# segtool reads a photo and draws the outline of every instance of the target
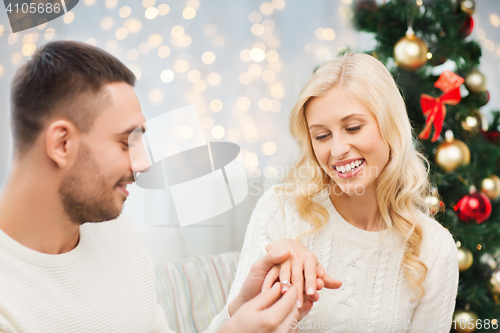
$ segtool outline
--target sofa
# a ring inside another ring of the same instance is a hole
[[[183,333],[201,333],[209,326],[211,319],[217,315],[223,308],[227,299],[236,271],[239,258],[239,252],[230,252],[215,255],[203,256],[164,263],[155,263],[156,279],[156,290],[159,303],[162,307],[170,327],[174,332]]]

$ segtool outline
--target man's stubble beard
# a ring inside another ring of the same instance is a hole
[[[116,187],[109,189],[105,179],[102,175],[96,162],[87,146],[82,143],[78,153],[77,162],[69,173],[62,181],[59,190],[63,207],[66,213],[73,222],[78,224],[82,224],[86,222],[100,222],[112,220],[116,218],[120,215],[121,211],[116,205],[114,195],[114,191]]]

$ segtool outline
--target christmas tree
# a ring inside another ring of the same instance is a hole
[[[481,54],[481,46],[469,37],[473,29],[473,15],[476,4],[474,0],[393,0],[378,4],[373,0],[360,0],[354,3],[354,22],[357,29],[374,35],[377,45],[375,49],[367,52],[380,60],[388,67],[402,91],[410,120],[419,139],[415,144],[427,157],[431,163],[431,181],[436,187],[434,193],[426,199],[437,220],[451,232],[457,242],[459,257],[460,279],[452,331],[463,332],[500,332],[500,299],[500,164],[500,111],[492,111],[493,120],[489,122],[480,109],[489,101],[489,94],[486,88],[486,76],[478,70]]]

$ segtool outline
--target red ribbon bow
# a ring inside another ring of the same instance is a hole
[[[446,70],[441,74],[439,79],[435,82],[434,86],[440,89],[445,93],[441,96],[436,98],[426,94],[422,94],[420,102],[423,114],[427,117],[424,129],[421,132],[418,137],[420,139],[428,139],[431,131],[431,126],[434,125],[435,131],[431,141],[435,142],[438,138],[441,132],[444,119],[446,115],[446,109],[445,104],[454,105],[458,104],[461,100],[461,96],[459,86],[464,83],[464,79],[450,71]]]

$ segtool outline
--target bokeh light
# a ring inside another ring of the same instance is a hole
[[[208,51],[203,53],[202,58],[203,63],[208,64],[206,65],[212,64],[215,60],[215,54],[212,52]]]
[[[184,33],[185,32],[184,27],[183,27],[179,25],[175,25],[171,30],[171,34],[174,38],[178,38],[182,36]]]
[[[120,8],[119,15],[121,18],[126,18],[130,16],[132,12],[132,11],[131,7],[127,6],[122,6],[124,7]]]
[[[205,25],[204,30],[204,34],[208,36],[214,36],[217,31],[217,29],[215,25],[210,23],[210,24]]]
[[[166,4],[160,4],[162,5],[158,6],[158,15],[163,16],[167,15],[170,11],[170,6]]]
[[[150,7],[146,9],[145,13],[145,17],[150,20],[151,20],[157,17],[158,16],[158,12],[157,8],[153,7]]]
[[[272,83],[275,80],[276,76],[274,72],[270,70],[265,70],[262,74],[262,78],[264,82],[268,83]]]
[[[196,15],[196,11],[195,9],[191,7],[188,7],[184,9],[182,14],[184,19],[185,19],[189,20],[194,18]]]
[[[128,34],[128,30],[126,28],[122,27],[116,30],[115,36],[118,40],[122,40],[126,38]]]
[[[271,94],[275,99],[279,99],[283,98],[285,91],[282,85],[278,84],[274,84],[271,88]]]
[[[273,5],[269,2],[263,2],[260,6],[260,12],[264,15],[270,15],[273,13],[274,9]]]
[[[259,48],[253,48],[249,53],[251,59],[256,62],[261,62],[266,58],[266,54],[265,51]]]
[[[250,57],[250,50],[248,49],[243,49],[240,53],[240,59],[243,61],[247,62],[253,60]]]
[[[248,18],[250,22],[256,24],[254,23],[259,23],[262,19],[262,17],[260,13],[258,12],[251,12],[248,17]]]
[[[275,10],[280,10],[284,9],[285,5],[285,1],[283,0],[272,0],[272,2],[271,2]]]
[[[163,39],[161,35],[159,34],[152,34],[148,39],[148,41],[151,46],[151,47],[155,48],[161,45]]]
[[[257,77],[261,74],[262,70],[261,66],[257,64],[252,64],[251,66],[250,64],[248,71],[253,77]]]
[[[137,60],[138,59],[140,55],[138,50],[134,49],[132,49],[127,52],[127,59],[132,62]]]
[[[155,105],[157,105],[161,104],[164,98],[164,94],[163,94],[162,90],[158,89],[152,89],[148,95],[148,98],[151,103]]]
[[[209,109],[214,112],[220,112],[222,110],[223,106],[223,105],[222,101],[218,99],[215,99],[211,101],[209,105]]]
[[[266,54],[266,59],[271,63],[277,62],[279,59],[279,53],[277,51],[273,50],[269,50]]]
[[[188,72],[187,77],[188,81],[192,82],[193,83],[199,81],[201,78],[201,73],[197,70],[193,69]]]
[[[261,24],[257,23],[252,26],[251,29],[252,34],[257,35],[255,36],[260,36],[264,34],[265,30],[264,26]]]
[[[207,77],[207,83],[211,86],[216,86],[220,84],[221,80],[221,78],[220,74],[213,72],[215,73],[210,73]]]
[[[271,155],[275,154],[277,150],[277,147],[275,143],[271,141],[268,141],[261,146],[261,150],[263,154],[268,156]]]
[[[116,7],[118,3],[118,0],[107,0],[105,1],[105,5],[108,9],[112,9]]]
[[[204,80],[200,80],[194,83],[193,84],[193,90],[197,93],[201,93],[205,91],[206,89],[206,82]]]
[[[155,0],[143,0],[142,3],[142,4],[144,8],[148,8],[154,6],[155,4]]]
[[[219,125],[217,125],[213,127],[211,131],[212,136],[216,139],[220,139],[224,137],[225,133],[225,131],[223,127]]]
[[[214,122],[213,118],[209,116],[204,116],[206,117],[201,118],[200,122],[201,122],[202,127],[207,130],[209,130],[214,126]]]
[[[272,103],[270,99],[266,98],[263,98],[259,100],[259,108],[263,111],[269,111],[271,109]]]
[[[102,19],[100,25],[101,29],[104,31],[111,29],[113,25],[114,21],[112,17],[109,16]]]
[[[251,104],[251,100],[247,97],[244,96],[244,97],[239,98],[237,102],[237,106],[241,109],[244,110],[248,110],[250,108]]]
[[[168,69],[161,71],[161,75],[160,77],[162,82],[167,83],[168,83],[172,82],[175,76],[173,71],[169,69]]]
[[[213,36],[211,41],[213,46],[217,47],[221,47],[223,46],[225,42],[225,38],[221,35],[217,35]]]
[[[189,65],[188,61],[181,59],[176,62],[174,66],[174,70],[180,73],[184,73],[189,69]]]
[[[191,37],[187,35],[182,35],[179,39],[178,41],[179,45],[180,46],[184,48],[190,46],[192,41]]]
[[[66,13],[63,17],[63,19],[64,23],[69,24],[72,22],[73,22],[74,18],[75,18],[75,14],[73,12],[70,12]]]
[[[157,53],[160,58],[167,58],[170,54],[170,48],[167,46],[163,45],[159,47]]]
[[[142,23],[140,20],[134,19],[127,19],[124,23],[124,28],[125,28],[131,33],[135,33],[139,32],[142,28]]]

